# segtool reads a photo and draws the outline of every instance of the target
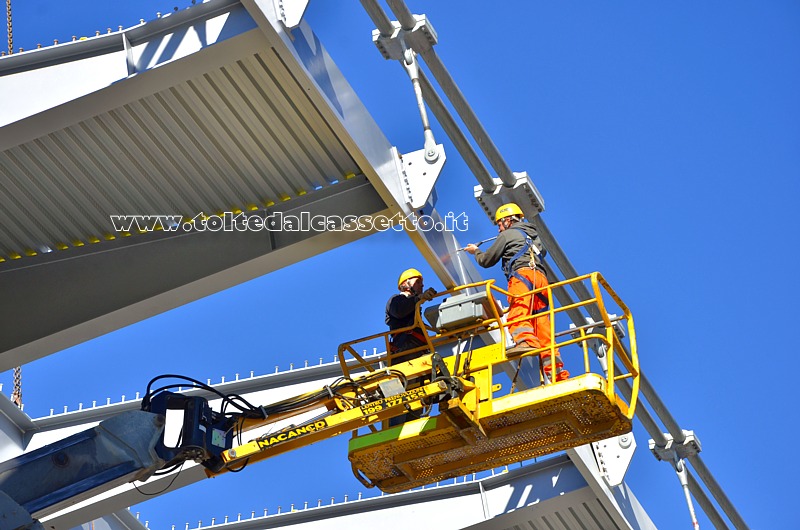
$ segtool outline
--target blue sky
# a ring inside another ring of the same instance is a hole
[[[793,463],[797,427],[792,388],[798,363],[792,336],[799,282],[793,275],[798,261],[796,200],[800,197],[800,9],[796,2],[678,1],[669,3],[408,1],[411,10],[428,14],[440,37],[437,51],[514,171],[528,171],[545,198],[547,223],[579,272],[601,271],[635,313],[642,368],[683,428],[695,430],[703,444],[703,458],[752,528],[791,528],[788,505],[798,469]],[[339,342],[384,330],[383,307],[400,270],[413,265],[427,273],[427,285],[439,286],[404,235],[387,231],[49,357],[24,367],[25,410],[32,416],[137,392],[156,374],[174,372],[215,381],[254,371],[261,374],[334,355]],[[355,495],[364,488],[349,474],[344,439],[325,443],[248,468],[245,473],[204,482],[135,508],[154,529],[258,511]],[[400,66],[383,60],[370,42],[371,23],[358,2],[314,1],[307,19],[391,142],[403,153],[422,148],[422,139],[410,85]],[[188,1],[105,2],[77,0],[70,2],[34,1],[14,3],[14,45],[26,49],[152,18]],[[638,451],[627,480],[659,528],[688,528],[688,516],[674,472],[647,452],[647,434],[637,426]],[[452,147],[439,187],[440,210],[468,213],[470,234],[458,238],[466,244],[495,234],[471,196],[474,180]],[[302,476],[276,486],[275,476]],[[8,392],[11,372],[0,375]],[[448,142],[435,124],[436,140]]]

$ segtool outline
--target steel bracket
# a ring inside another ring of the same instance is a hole
[[[632,460],[637,445],[633,433],[629,433],[592,443],[592,445],[599,470],[603,477],[609,487],[615,487],[621,484]]]
[[[437,143],[436,148],[438,156],[432,162],[426,155],[426,149],[424,149],[401,155],[397,155],[399,174],[401,175],[404,197],[412,210],[418,210],[423,207],[432,195],[435,184],[441,172],[446,159],[443,146]]]
[[[701,445],[699,440],[696,436],[693,431],[683,430],[684,438],[683,443],[675,443],[673,437],[668,433],[663,433],[667,441],[666,446],[660,446],[656,445],[654,440],[649,440],[649,447],[656,458],[660,461],[667,461],[672,463],[698,454],[701,450]]]
[[[285,27],[290,30],[298,26],[300,23],[310,0],[273,0],[273,4],[276,12],[279,18]]]
[[[516,182],[513,187],[506,187],[500,179],[495,178],[495,190],[491,193],[486,191],[480,186],[474,186],[474,196],[494,225],[494,216],[497,208],[506,203],[513,202],[520,206],[528,220],[544,211],[544,200],[532,182],[527,172],[514,172]]]
[[[378,29],[372,31],[373,42],[386,60],[403,60],[406,48],[410,48],[419,54],[429,50],[438,42],[437,34],[425,15],[413,15],[417,22],[412,30],[404,30],[398,21],[392,21],[393,30],[392,34],[387,36],[382,35]]]

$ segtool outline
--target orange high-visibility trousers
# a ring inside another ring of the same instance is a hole
[[[507,298],[510,306],[507,316],[507,323],[525,317],[546,308],[547,302],[546,293],[542,292],[542,296],[530,294],[526,296],[519,296],[532,290],[524,282],[512,276],[508,283],[508,290],[511,295]],[[544,312],[535,318],[509,325],[509,330],[513,339],[516,344],[528,343],[534,348],[546,348],[551,346],[552,340],[549,315]],[[540,270],[524,268],[515,272],[525,278],[537,289],[545,287],[549,284],[546,277]],[[541,363],[546,374],[552,379],[552,374],[549,373],[551,362],[550,351],[540,353]],[[556,369],[556,380],[562,380],[559,376],[563,366],[558,349],[555,353]],[[568,373],[563,374],[568,378]]]

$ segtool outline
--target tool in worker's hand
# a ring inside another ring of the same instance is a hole
[[[487,242],[495,240],[498,237],[496,236],[489,238],[481,241],[477,243],[474,244],[479,247],[483,244]],[[464,251],[466,247],[464,247],[456,249],[457,253],[459,251]]]

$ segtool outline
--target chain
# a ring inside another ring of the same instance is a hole
[[[22,407],[21,367],[15,367],[13,374],[13,391],[11,395],[11,401],[15,403],[18,407]],[[9,54],[13,54],[13,42],[12,19],[12,9],[11,0],[6,0],[7,20],[8,50]]]
[[[22,380],[21,371],[21,367],[15,367],[13,374],[13,391],[10,397],[11,401],[16,404],[20,408],[22,408],[22,389],[21,384]]]
[[[6,0],[7,14],[7,23],[8,45],[8,50],[9,54],[13,54],[13,40],[12,23],[12,19],[11,0]]]

